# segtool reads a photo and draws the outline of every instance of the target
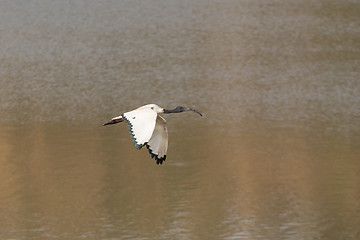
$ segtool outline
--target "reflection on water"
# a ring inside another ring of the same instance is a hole
[[[2,220],[3,236],[19,238],[25,237],[41,239],[56,238],[91,238],[106,239],[127,237],[172,239],[177,237],[190,239],[247,238],[271,238],[313,239],[344,235],[358,237],[359,217],[356,212],[359,207],[359,170],[358,160],[359,152],[358,137],[345,135],[340,132],[326,132],[326,129],[310,130],[303,127],[278,127],[275,122],[272,127],[258,125],[264,132],[249,131],[233,132],[214,130],[205,127],[203,135],[196,131],[197,136],[189,136],[189,131],[176,130],[180,125],[172,124],[170,148],[167,163],[160,167],[153,162],[145,151],[137,151],[132,145],[125,126],[110,130],[99,127],[61,125],[57,127],[45,123],[29,127],[8,127],[1,135],[2,156],[1,181],[0,188],[1,192]],[[200,127],[202,123],[196,123],[194,127]],[[233,127],[224,125],[228,130]],[[173,119],[168,119],[169,125]],[[243,126],[235,125],[239,129]]]
[[[261,1],[190,1],[116,2],[80,1],[72,2],[36,0],[22,3],[4,0],[0,4],[0,185],[0,239],[358,239],[360,220],[359,162],[360,148],[359,24],[360,4],[350,1],[312,1],[290,2],[274,0],[265,3]],[[157,166],[145,150],[137,151],[132,145],[126,124],[105,128],[101,124],[111,117],[148,103],[154,103],[170,108],[181,105],[194,107],[204,114],[203,119],[187,113],[167,116],[170,144],[165,165]]]

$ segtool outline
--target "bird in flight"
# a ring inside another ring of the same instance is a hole
[[[202,114],[196,110],[191,108],[179,106],[171,110],[165,109],[155,104],[149,104],[138,108],[132,111],[126,112],[118,116],[113,118],[108,122],[104,124],[104,126],[114,124],[121,122],[126,121],[129,127],[129,131],[133,142],[137,149],[141,149],[145,145],[149,151],[152,158],[155,158],[157,164],[161,164],[165,161],[168,144],[168,133],[167,129],[166,120],[158,114],[163,114],[178,113],[188,111],[192,111],[202,116]]]

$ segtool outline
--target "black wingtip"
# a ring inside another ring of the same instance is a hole
[[[151,156],[151,158],[154,158],[156,162],[157,165],[160,165],[158,164],[162,165],[162,164],[166,159],[166,155],[162,156],[164,157],[159,158],[157,154],[154,154],[147,143],[145,144]]]

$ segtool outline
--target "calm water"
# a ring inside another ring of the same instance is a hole
[[[200,239],[297,239],[360,239],[360,1],[288,1],[284,0],[256,1],[47,1],[0,1],[0,239]],[[148,103],[154,103],[170,108],[180,105],[193,107],[202,112],[204,118],[188,113],[167,116],[170,139],[167,161],[161,166],[156,165],[145,150],[138,151],[133,147],[126,124],[104,127],[103,123],[113,117]]]

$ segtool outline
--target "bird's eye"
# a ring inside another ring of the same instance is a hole
[[[152,110],[154,110],[154,107],[151,107]]]
[[[136,117],[133,117],[134,120]]]

